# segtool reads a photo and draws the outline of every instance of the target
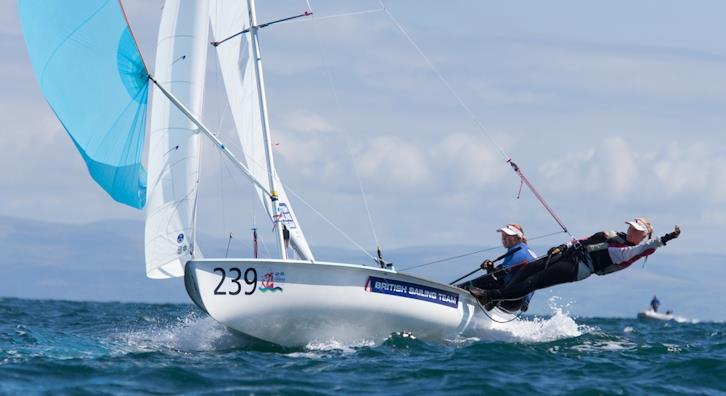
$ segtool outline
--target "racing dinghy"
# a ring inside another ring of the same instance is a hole
[[[384,339],[395,332],[409,332],[422,339],[429,340],[452,339],[466,330],[478,316],[484,318],[481,306],[469,293],[459,288],[396,272],[395,270],[348,264],[285,260],[250,259],[246,260],[209,260],[191,260],[186,266],[185,285],[192,300],[216,320],[229,327],[248,335],[284,346],[300,346],[316,341],[332,340],[347,343]]]
[[[93,179],[117,201],[139,209],[146,207],[145,243],[146,273],[152,279],[183,277],[191,300],[216,320],[230,328],[250,336],[284,346],[302,346],[314,341],[335,340],[350,342],[384,338],[395,332],[406,331],[420,338],[438,340],[459,335],[479,319],[486,321],[490,318],[471,295],[461,288],[400,273],[381,259],[375,266],[316,261],[274,165],[258,31],[278,21],[257,23],[254,0],[167,0],[163,8],[153,75],[144,62],[121,5],[118,1],[81,2],[20,0],[20,11],[24,34],[35,72],[45,97],[80,152]],[[224,259],[203,258],[196,242],[197,190],[200,174],[200,139],[205,135],[253,185],[273,227],[279,259],[252,258]],[[207,54],[210,50],[216,53],[242,153],[236,155],[201,120]],[[147,168],[142,165],[148,111],[150,111]],[[148,106],[149,87],[155,92]]]

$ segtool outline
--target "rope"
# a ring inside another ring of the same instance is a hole
[[[570,233],[565,225],[546,201],[544,198],[526,177],[518,166],[510,159],[507,162],[511,165],[514,170],[519,176],[522,182],[526,184],[543,206],[550,214],[555,220],[559,224],[563,231],[569,235],[574,242],[577,239]]]
[[[496,319],[489,315],[488,311],[484,308],[480,302],[475,298],[477,302],[477,304],[484,314],[491,320],[496,323],[505,324],[513,321],[519,319],[519,317],[524,313],[521,311],[517,314],[511,319],[503,321],[500,321]],[[501,310],[502,309],[497,307],[497,308]]]
[[[421,264],[416,265],[402,269],[400,271],[406,271],[430,265],[448,261],[484,252],[495,250],[502,248],[499,246],[491,247],[471,252],[448,257]],[[562,231],[555,232],[537,236],[532,238],[528,238],[528,240],[536,240],[544,238],[562,233]]]

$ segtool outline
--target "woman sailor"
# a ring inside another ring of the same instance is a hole
[[[680,228],[676,225],[674,231],[652,240],[653,227],[646,218],[637,218],[626,222],[629,226],[626,233],[611,231],[599,232],[589,237],[573,243],[564,244],[550,249],[547,256],[525,266],[511,283],[500,289],[492,288],[485,290],[471,287],[470,292],[485,304],[495,300],[507,300],[524,296],[533,291],[564,283],[583,280],[593,274],[604,275],[625,269],[638,260],[651,254],[671,240],[680,236]]]
[[[488,289],[501,288],[513,282],[518,277],[518,273],[524,269],[530,261],[536,260],[537,256],[529,247],[522,226],[518,224],[509,224],[496,230],[501,234],[501,240],[502,244],[507,250],[507,255],[502,264],[495,269],[492,261],[486,259],[480,266],[487,271],[487,275],[476,279],[461,286],[468,289]],[[517,310],[526,311],[533,294],[533,292],[525,294],[524,297],[500,302],[499,305],[506,310],[513,311]],[[489,304],[486,308],[491,309],[495,304]]]

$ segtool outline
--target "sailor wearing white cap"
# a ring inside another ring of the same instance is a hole
[[[629,225],[627,232],[602,231],[580,240],[576,247],[571,243],[560,245],[549,250],[547,257],[542,258],[528,264],[526,269],[502,289],[472,290],[471,292],[483,302],[494,300],[503,300],[522,297],[533,291],[559,284],[583,280],[592,274],[603,275],[622,270],[641,258],[649,256],[672,239],[679,238],[680,228],[675,226],[674,231],[652,240],[653,227],[647,219],[640,217],[625,222]]]

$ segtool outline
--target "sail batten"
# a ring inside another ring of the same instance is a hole
[[[37,1],[21,0],[19,6],[22,28],[32,65],[44,96],[81,155],[91,176],[114,200],[136,208],[143,208],[146,202],[146,172],[141,164],[146,124],[148,93],[148,74],[119,3],[115,1],[77,1],[71,2],[60,0]]]

